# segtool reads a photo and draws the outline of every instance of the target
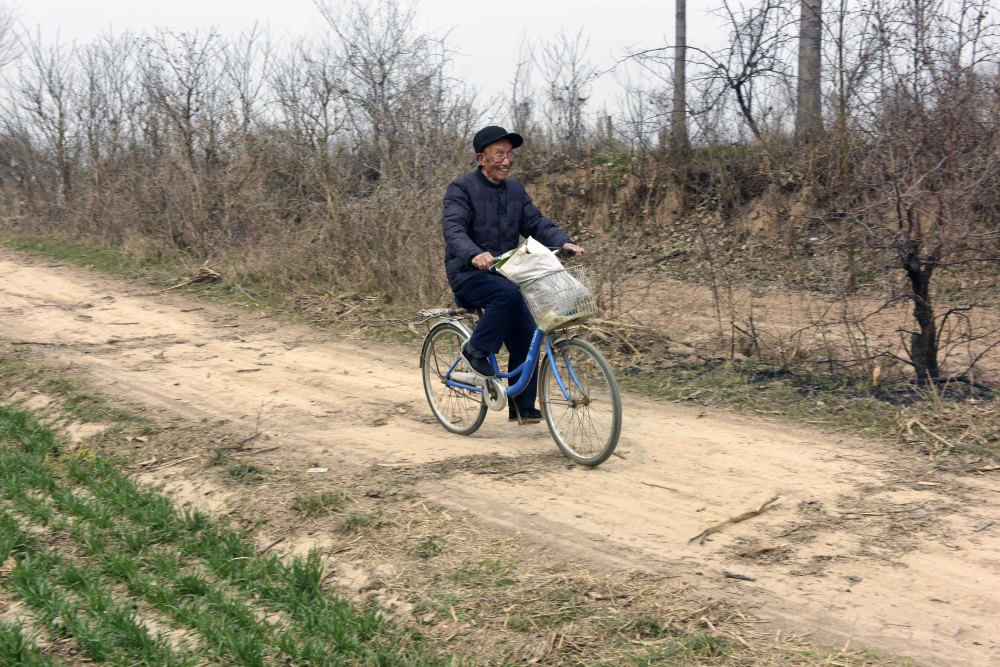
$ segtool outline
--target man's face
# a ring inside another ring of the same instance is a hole
[[[513,162],[512,143],[507,139],[502,139],[489,145],[476,158],[482,166],[484,177],[495,183],[500,183],[508,177]]]

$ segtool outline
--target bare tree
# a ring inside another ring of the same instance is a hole
[[[73,106],[75,75],[73,61],[75,49],[58,44],[46,45],[37,32],[33,37],[25,37],[22,45],[25,53],[25,64],[20,69],[13,90],[16,105],[23,114],[25,135],[37,141],[36,147],[42,152],[44,163],[55,171],[56,204],[65,205],[73,193],[73,175],[77,152],[79,148],[77,128],[74,122]]]
[[[352,133],[357,156],[367,153],[366,178],[376,181],[400,166],[409,173],[409,166],[400,165],[397,155],[400,150],[425,150],[430,155],[433,140],[464,122],[457,100],[465,93],[448,74],[451,53],[443,39],[417,32],[414,28],[415,10],[393,0],[369,3],[359,0],[336,4],[328,0],[314,0],[332,30],[334,55],[339,65],[345,116]]]
[[[297,221],[321,203],[325,220],[339,220],[345,197],[351,191],[344,184],[351,179],[352,168],[347,137],[347,115],[341,95],[343,71],[332,44],[325,42],[317,44],[298,44],[272,69],[271,78],[283,130],[278,139],[285,152],[282,160],[272,166],[284,175],[283,183],[291,210],[287,213]],[[339,230],[330,226],[325,226],[316,234],[321,237],[338,234]]]
[[[759,98],[771,101],[769,86],[787,79],[789,74],[787,59],[788,45],[792,40],[789,27],[793,24],[787,4],[788,0],[762,0],[748,8],[733,9],[730,0],[724,0],[722,11],[730,30],[728,47],[720,51],[710,52],[699,49],[702,59],[701,64],[707,71],[703,76],[708,82],[718,84],[721,88],[719,95],[733,95],[740,115],[755,138],[763,139],[762,115],[768,108],[760,109]]]
[[[139,113],[141,94],[136,75],[138,50],[136,40],[130,32],[117,36],[106,34],[79,50],[80,88],[74,101],[75,112],[79,120],[86,159],[81,167],[85,172],[90,186],[88,191],[90,232],[109,239],[120,238],[121,229],[114,229],[108,207],[122,195],[115,182],[126,169],[125,163],[128,146],[136,142],[135,127],[132,121]]]
[[[534,121],[534,97],[531,87],[531,81],[532,65],[534,58],[530,48],[523,41],[519,48],[518,59],[512,84],[511,101],[511,115],[514,128],[523,133],[530,132]]]
[[[543,45],[539,57],[542,74],[546,84],[547,100],[550,110],[550,122],[556,139],[565,143],[571,152],[575,153],[581,149],[587,131],[583,122],[585,108],[590,96],[590,85],[597,71],[586,59],[588,44],[581,31],[571,38],[563,32],[553,41]]]
[[[274,50],[270,35],[255,25],[250,31],[240,36],[233,42],[224,46],[223,51],[225,61],[222,69],[224,78],[232,89],[236,101],[239,125],[245,148],[255,124],[266,112],[265,88],[268,80],[266,75],[272,64]]]
[[[221,72],[225,45],[218,33],[184,33],[160,29],[144,40],[141,61],[143,93],[147,101],[148,113],[142,121],[144,137],[152,154],[148,157],[158,168],[150,173],[150,179],[160,193],[164,219],[160,224],[166,227],[172,242],[184,250],[203,254],[217,252],[219,240],[227,234],[226,194],[219,178],[228,159],[224,137],[228,102]]]
[[[859,148],[851,166],[853,195],[861,202],[859,224],[873,247],[891,251],[906,280],[902,297],[912,302],[915,327],[905,332],[906,359],[920,381],[935,381],[943,376],[941,353],[948,343],[948,329],[971,305],[937,310],[932,280],[940,272],[1000,261],[1000,237],[995,222],[1000,200],[995,174],[1000,167],[1000,116],[983,110],[997,107],[997,68],[1000,64],[999,25],[990,22],[984,2],[964,0],[951,7],[937,0],[901,0],[877,6],[873,20],[879,27],[880,49],[878,67],[871,70],[883,95],[869,102],[870,125],[863,127],[870,139]]]
[[[678,48],[660,47],[625,54],[616,67],[624,93],[619,102],[619,112],[622,116],[623,126],[628,129],[625,135],[635,151],[646,152],[656,143],[662,151],[671,146],[675,123],[673,110],[682,109],[684,141],[689,145],[688,131],[691,120],[687,102],[688,97],[686,72],[679,75],[674,71],[677,64]],[[687,63],[687,47],[683,55],[685,67]],[[632,71],[630,65],[638,65],[638,73]],[[682,87],[678,88],[678,76],[682,77]]]
[[[644,154],[653,149],[658,138],[664,131],[663,116],[659,108],[662,102],[662,95],[657,91],[649,91],[641,82],[634,81],[625,83],[625,92],[619,102],[620,134],[625,138],[632,153],[638,155]]]
[[[15,7],[4,3],[0,5],[0,70],[18,57],[20,52],[18,43],[14,32],[14,28],[18,18],[18,13]]]
[[[450,76],[451,51],[445,39],[416,31],[413,9],[396,0],[336,2],[315,0],[332,31],[327,55],[331,78],[338,82],[336,108],[342,128],[329,150],[342,161],[337,168],[351,168],[333,186],[344,200],[327,221],[328,228],[342,234],[325,248],[352,270],[356,285],[400,284],[409,281],[409,287],[423,290],[440,281],[416,281],[415,276],[427,276],[427,259],[444,253],[438,237],[428,232],[428,221],[440,216],[440,199],[427,194],[443,191],[449,180],[469,166],[467,148],[472,126],[478,114],[466,87]]]

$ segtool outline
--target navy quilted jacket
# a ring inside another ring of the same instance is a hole
[[[442,223],[442,230],[446,245],[445,265],[448,282],[454,290],[478,270],[470,262],[477,255],[485,251],[499,255],[518,246],[520,238],[530,236],[550,247],[560,247],[572,240],[535,206],[521,183],[509,178],[495,185],[482,174],[481,167],[472,170],[450,183],[445,193]]]

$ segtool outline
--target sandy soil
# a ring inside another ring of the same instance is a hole
[[[585,560],[609,569],[631,569],[678,578],[699,589],[752,610],[778,632],[805,632],[837,646],[870,647],[908,655],[925,665],[1000,665],[1000,495],[995,476],[951,476],[901,454],[892,445],[626,395],[621,453],[597,469],[581,469],[559,456],[544,426],[508,426],[505,414],[491,414],[480,431],[468,438],[447,435],[431,418],[422,394],[416,350],[347,340],[112,279],[74,267],[0,250],[0,336],[51,363],[70,365],[113,397],[160,415],[238,423],[264,434],[287,470],[375,465],[404,471],[432,466],[437,472],[415,487],[424,497],[499,535],[516,536],[549,557]],[[759,516],[727,526],[703,543],[690,540],[715,523],[757,508],[777,497]],[[488,461],[489,476],[462,464],[478,457]],[[751,581],[724,577],[726,570],[755,578]]]

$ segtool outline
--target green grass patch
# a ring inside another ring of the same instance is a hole
[[[0,379],[6,387],[17,387],[23,391],[33,389],[58,401],[59,418],[71,418],[84,423],[106,423],[111,424],[110,428],[120,428],[129,425],[147,433],[153,429],[151,424],[139,417],[125,410],[119,409],[75,380],[67,377],[57,368],[45,366],[32,367],[16,359],[0,355]]]
[[[414,546],[411,552],[413,557],[422,560],[428,560],[441,553],[444,548],[443,544],[438,540],[433,537],[427,537]]]
[[[161,265],[161,261],[153,257],[140,257],[123,250],[85,241],[61,239],[57,237],[23,236],[9,236],[2,239],[6,244],[17,250],[39,253],[58,260],[114,274],[127,275],[147,272]]]
[[[228,466],[224,471],[224,476],[234,483],[249,484],[257,484],[261,482],[265,479],[266,471],[262,468],[253,464],[241,463]]]
[[[0,406],[0,560],[11,573],[0,582],[6,594],[22,604],[32,628],[44,636],[46,646],[57,640],[85,660],[112,665],[147,665],[182,666],[215,663],[265,667],[280,664],[324,664],[433,665],[448,663],[427,653],[418,637],[388,624],[376,611],[360,609],[324,589],[325,567],[319,551],[285,561],[273,555],[258,555],[247,535],[219,524],[200,512],[175,507],[168,497],[121,474],[113,462],[97,453],[62,453],[54,433],[24,411]],[[22,624],[8,622],[0,627],[0,664],[53,664]]]
[[[644,667],[656,665],[699,665],[712,664],[713,660],[721,659],[732,653],[735,648],[734,641],[719,636],[707,633],[698,633],[680,636],[665,646],[653,649],[644,654],[636,655],[633,664],[637,667]]]
[[[51,658],[42,654],[31,636],[25,636],[23,627],[16,624],[4,622],[0,622],[0,665],[16,665],[20,667],[53,667],[57,664]]]
[[[366,513],[352,512],[337,526],[337,531],[346,534],[368,529],[377,529],[389,525],[388,520],[379,512]]]
[[[505,559],[488,558],[465,562],[449,575],[449,579],[456,584],[466,588],[481,588],[504,587],[510,586],[516,583],[514,563]]]
[[[603,153],[592,156],[592,163],[594,166],[609,165],[620,167],[628,166],[636,161],[636,157],[628,153]]]
[[[34,373],[29,366],[20,360],[6,357],[0,357],[0,380],[6,381],[22,377],[28,377]]]
[[[349,500],[345,493],[337,491],[321,491],[298,494],[294,497],[289,508],[307,518],[313,518],[333,514],[342,510]]]

